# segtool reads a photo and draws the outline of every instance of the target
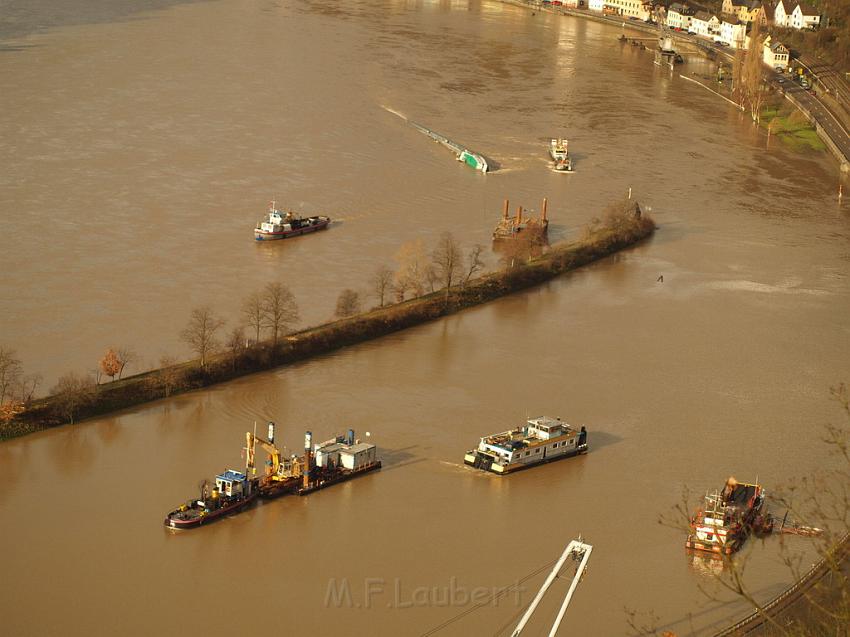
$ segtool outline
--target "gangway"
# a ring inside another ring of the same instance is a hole
[[[542,586],[514,630],[511,637],[519,636],[549,588],[557,576],[567,559],[571,558],[579,563],[569,588],[561,606],[555,621],[549,633],[549,637],[555,637],[577,586],[586,571],[586,566],[592,550],[592,546],[584,542],[580,535],[577,540],[573,540],[569,543]]]

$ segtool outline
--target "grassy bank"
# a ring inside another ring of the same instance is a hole
[[[771,132],[770,134],[777,137],[795,151],[805,150],[822,151],[826,150],[826,146],[818,135],[815,129],[802,113],[794,107],[772,105],[765,108],[761,116],[760,125]]]
[[[0,425],[0,439],[5,439],[88,418],[222,382],[252,373],[286,365],[421,324],[547,281],[560,274],[605,257],[630,246],[652,234],[655,227],[652,219],[623,208],[618,215],[610,215],[603,227],[587,230],[582,240],[554,246],[538,257],[516,260],[514,266],[490,273],[448,290],[443,290],[294,333],[276,343],[268,342],[211,357],[203,368],[198,361],[188,361],[94,387],[79,395],[57,395],[35,400],[9,422]]]

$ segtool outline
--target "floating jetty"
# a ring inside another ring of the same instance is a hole
[[[494,241],[512,240],[523,234],[532,234],[544,242],[548,233],[547,200],[545,197],[542,202],[541,217],[537,218],[522,215],[526,211],[519,205],[515,216],[509,216],[509,200],[505,199],[502,217],[494,230],[492,237]]]
[[[489,166],[486,160],[482,155],[471,150],[452,140],[441,134],[411,120],[397,111],[387,108],[388,111],[396,115],[421,132],[450,150],[455,154],[457,160],[462,162],[484,173],[488,172]]]

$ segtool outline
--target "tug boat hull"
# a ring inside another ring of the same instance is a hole
[[[217,520],[240,511],[253,502],[257,498],[258,492],[254,492],[244,498],[224,505],[217,509],[208,512],[199,508],[190,507],[177,509],[169,513],[164,520],[165,527],[177,530],[194,528]]]
[[[287,230],[271,231],[264,230],[260,228],[255,228],[255,241],[262,241],[280,240],[294,237],[326,229],[329,225],[331,221],[329,217],[311,217],[303,221],[306,224],[297,228],[292,228]]]

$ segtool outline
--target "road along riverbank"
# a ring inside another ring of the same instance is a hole
[[[586,227],[583,239],[553,246],[538,256],[512,259],[511,265],[467,282],[406,301],[382,307],[347,318],[299,331],[276,343],[268,341],[213,357],[203,366],[195,359],[109,383],[79,390],[72,394],[59,394],[36,400],[6,423],[0,423],[0,441],[167,397],[173,394],[201,388],[249,374],[290,364],[428,322],[547,281],[558,275],[606,257],[631,246],[652,235],[655,229],[654,220],[642,213],[636,202],[624,201],[596,227]]]

